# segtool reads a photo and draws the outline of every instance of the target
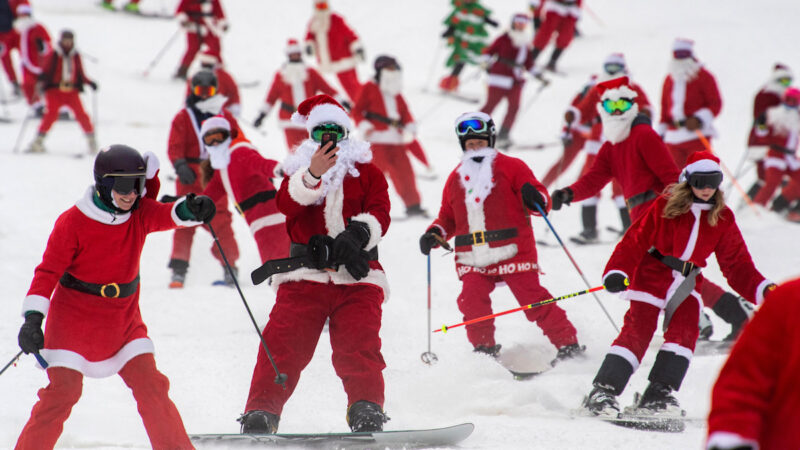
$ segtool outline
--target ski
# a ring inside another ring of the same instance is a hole
[[[570,241],[576,244],[584,246],[593,245],[609,245],[615,242],[601,240],[587,241],[579,236],[574,236],[569,238]]]
[[[549,142],[533,144],[513,144],[506,150],[511,151],[529,151],[542,150],[547,148],[559,146],[563,145],[563,143],[559,141],[557,142]]]
[[[514,379],[518,381],[525,381],[535,377],[549,371],[549,369],[538,371],[526,372],[516,371],[509,368],[505,367],[511,374]]]
[[[729,354],[732,347],[735,341],[727,341],[705,340],[698,340],[695,347],[694,356],[712,356],[725,355]]]
[[[599,419],[618,426],[646,431],[669,432],[674,433],[683,432],[687,424],[682,417],[663,416],[653,415],[641,415],[621,413],[617,417],[601,418]],[[685,417],[685,410],[683,414]]]
[[[170,20],[175,18],[175,15],[171,13],[165,12],[160,13],[147,11],[129,11],[122,8],[110,8],[100,5],[99,6],[104,10],[109,12],[126,14],[132,17],[153,18],[157,19]]]
[[[190,439],[195,443],[205,445],[217,445],[227,447],[237,444],[245,446],[261,444],[265,446],[281,446],[285,445],[308,446],[312,445],[326,448],[344,445],[358,446],[363,445],[375,445],[381,447],[387,446],[416,447],[451,446],[465,440],[474,431],[474,426],[471,422],[448,427],[428,429],[373,432],[347,433],[270,434],[200,434],[190,435]]]
[[[441,96],[447,98],[459,101],[473,104],[477,104],[481,102],[480,98],[454,92],[440,91],[435,93]]]
[[[537,246],[551,247],[552,248],[558,247],[558,245],[542,240],[537,239],[535,242]]]

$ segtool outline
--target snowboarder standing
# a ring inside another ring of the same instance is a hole
[[[305,39],[307,52],[316,55],[320,70],[324,73],[335,73],[342,87],[352,101],[357,98],[361,87],[356,70],[357,63],[363,63],[366,59],[362,44],[355,32],[345,21],[342,16],[330,10],[328,0],[313,0],[314,10],[308,26]]]
[[[45,151],[44,142],[47,133],[53,124],[58,118],[60,109],[65,106],[71,110],[86,135],[89,151],[93,154],[97,152],[97,146],[92,121],[86,113],[82,104],[79,94],[83,92],[84,84],[89,85],[95,92],[98,88],[97,83],[87,77],[84,71],[81,57],[74,45],[74,33],[69,30],[63,30],[57,45],[50,54],[45,57],[44,68],[38,78],[38,82],[44,94],[45,102],[45,112],[39,127],[37,136],[28,149],[29,153],[41,153]]]
[[[446,63],[446,67],[452,67],[451,74],[440,80],[439,87],[446,92],[455,92],[459,86],[459,76],[466,64],[479,65],[479,58],[488,41],[488,33],[486,29],[486,25],[497,27],[498,23],[490,18],[491,11],[482,5],[479,0],[451,0],[453,9],[444,22],[448,27],[442,35],[446,40],[448,46],[452,47],[452,51]]]
[[[24,353],[39,353],[48,362],[47,375],[51,384],[39,391],[39,398],[17,442],[17,449],[52,449],[61,434],[64,422],[81,396],[83,377],[102,378],[118,374],[131,390],[153,448],[192,449],[179,413],[168,396],[169,380],[156,368],[153,343],[149,338],[139,310],[139,269],[141,252],[147,234],[185,226],[194,226],[210,220],[215,212],[214,203],[206,197],[189,196],[169,206],[153,200],[158,192],[158,159],[150,152],[143,158],[135,149],[122,145],[114,145],[98,153],[94,166],[94,184],[78,202],[57,219],[23,305],[25,321],[20,330],[19,343]],[[44,334],[41,327],[46,315],[47,319]]]
[[[279,101],[278,112],[279,127],[283,128],[288,150],[291,154],[298,145],[308,137],[308,133],[305,127],[291,122],[291,116],[302,101],[319,93],[326,94],[333,97],[339,97],[335,89],[331,87],[318,71],[304,63],[302,56],[302,49],[297,39],[289,39],[285,50],[288,60],[275,74],[265,100],[253,125],[257,128],[261,126],[264,120]]]
[[[189,67],[203,44],[208,46],[209,52],[222,62],[221,49],[221,39],[228,26],[220,0],[181,0],[176,11],[176,17],[181,25],[187,32],[187,48],[174,77],[182,79],[186,78]]]
[[[370,163],[372,156],[367,143],[349,138],[352,123],[341,105],[328,95],[316,95],[300,104],[292,120],[305,122],[310,137],[284,163],[286,175],[278,192],[278,209],[287,216],[286,225],[292,242],[290,267],[272,274],[271,283],[277,290],[277,298],[262,335],[277,365],[288,377],[285,388],[273,382],[275,374],[262,347],[259,351],[245,410],[240,420],[242,433],[276,433],[283,406],[296,387],[301,372],[311,359],[327,319],[329,323],[334,369],[342,381],[348,399],[347,420],[352,432],[381,431],[387,418],[383,411],[384,383],[382,374],[385,364],[380,349],[381,305],[388,292],[387,280],[379,262],[377,245],[390,224],[388,186],[381,171]]]
[[[713,252],[724,275],[734,289],[754,304],[760,304],[774,285],[760,274],[754,265],[731,210],[725,206],[723,195],[718,188],[723,178],[718,159],[708,152],[696,152],[690,156],[677,184],[670,185],[668,193],[657,198],[649,209],[631,227],[616,247],[604,270],[603,284],[608,292],[617,293],[627,290],[625,297],[630,303],[621,332],[611,346],[593,382],[593,389],[584,401],[583,407],[592,415],[616,418],[620,411],[616,398],[624,389],[633,373],[639,366],[657,327],[660,312],[664,309],[664,343],[658,353],[648,378],[650,383],[636,403],[625,410],[626,414],[680,419],[682,412],[673,392],[679,389],[688,369],[698,335],[699,313],[702,307],[698,288],[703,282],[701,271],[707,259]]]
[[[370,143],[373,156],[373,164],[383,171],[390,178],[395,189],[404,202],[407,216],[426,216],[427,212],[422,209],[420,196],[407,150],[404,133],[416,134],[416,125],[402,93],[402,74],[400,66],[396,59],[385,55],[377,57],[374,64],[375,72],[374,80],[363,85],[359,96],[352,110],[352,114],[364,139]]]
[[[19,43],[22,71],[22,91],[29,105],[33,107],[39,117],[43,115],[44,106],[36,86],[38,78],[43,72],[46,55],[52,51],[51,39],[45,27],[32,18],[30,5],[25,4],[17,6],[17,18],[14,25],[19,34]]]
[[[457,301],[465,321],[492,313],[490,294],[498,283],[505,281],[521,306],[551,298],[551,294],[539,282],[539,268],[530,217],[531,211],[538,215],[536,206],[547,212],[550,208],[550,200],[546,190],[538,181],[529,167],[521,160],[499,153],[495,148],[496,130],[492,118],[483,112],[464,113],[457,118],[455,128],[463,153],[460,164],[449,176],[442,195],[442,204],[438,216],[420,239],[420,251],[426,255],[441,242],[455,238],[456,270],[463,287]],[[548,305],[525,310],[527,319],[538,324],[545,335],[558,350],[556,361],[573,357],[584,352],[586,348],[579,345],[575,328],[557,304]],[[466,327],[467,337],[476,352],[497,356],[502,346],[495,342],[494,321],[490,319]]]
[[[553,51],[546,66],[546,70],[556,71],[556,64],[563,52],[570,44],[575,34],[576,21],[580,18],[582,0],[547,0],[541,10],[540,15],[544,15],[541,25],[534,35],[532,55],[534,63],[551,39],[553,32],[557,34]]]
[[[178,196],[202,192],[203,188],[201,180],[198,176],[199,166],[202,161],[208,159],[209,155],[203,144],[199,131],[204,120],[219,114],[223,115],[238,132],[242,133],[233,115],[222,107],[226,100],[224,96],[217,94],[217,78],[211,71],[199,71],[191,79],[191,92],[186,101],[186,106],[179,111],[173,119],[169,136],[167,154],[177,173],[176,192]],[[169,288],[182,288],[188,270],[192,244],[195,228],[183,228],[175,230],[170,261],[168,267],[173,270]],[[211,224],[234,271],[239,252],[231,226],[232,220],[226,195],[216,201],[217,212]],[[222,284],[233,286],[233,280],[216,245],[211,244],[211,254],[222,264],[223,276]]]

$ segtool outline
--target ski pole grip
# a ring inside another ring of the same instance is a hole
[[[43,369],[45,369],[49,367],[49,365],[45,359],[37,352],[38,353],[33,353],[34,356]]]

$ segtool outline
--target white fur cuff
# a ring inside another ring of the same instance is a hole
[[[303,181],[303,177],[309,168],[306,167],[302,167],[292,174],[289,180],[288,190],[291,198],[301,205],[306,206],[314,204],[322,195],[322,190],[318,188],[316,189],[310,189],[306,187]]]
[[[200,225],[204,224],[202,221],[186,220],[181,219],[177,214],[177,208],[181,203],[185,202],[186,198],[184,197],[174,203],[171,212],[171,216],[175,224],[179,226],[186,227],[190,227]]]
[[[380,242],[382,235],[382,228],[378,220],[372,214],[366,213],[362,213],[352,217],[351,220],[361,222],[367,224],[370,232],[370,236],[369,240],[364,248],[368,251],[375,247]]]
[[[160,168],[160,164],[159,160],[153,152],[149,151],[142,156],[145,162],[146,168],[146,178],[150,179],[154,178]]]
[[[39,312],[46,316],[49,308],[50,301],[48,298],[38,295],[29,295],[25,297],[23,303],[22,312],[22,316],[25,317],[25,313],[30,311],[34,311]]]
[[[696,111],[693,115],[701,120],[704,128],[711,126],[713,124],[714,116],[710,109],[706,108],[703,108]]]
[[[748,445],[752,446],[754,450],[758,450],[759,446],[757,441],[745,438],[733,432],[721,431],[712,432],[705,446],[708,450],[715,447],[720,448],[734,448]]]
[[[773,284],[774,282],[768,279],[764,279],[756,288],[756,304],[759,305],[763,304],[764,300],[764,290],[769,284]]]

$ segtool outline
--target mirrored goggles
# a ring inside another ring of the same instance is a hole
[[[621,98],[617,100],[607,99],[602,102],[602,106],[607,113],[612,114],[617,111],[626,112],[631,109],[634,103],[633,99],[625,98]]]
[[[461,122],[456,126],[456,131],[457,135],[462,136],[472,133],[479,134],[488,133],[489,129],[488,123],[480,119],[475,118],[473,119],[468,119]]]
[[[620,72],[624,70],[625,69],[624,65],[616,63],[609,63],[604,65],[604,68],[605,72],[612,75]]]
[[[716,189],[720,186],[724,175],[720,172],[716,171],[714,172],[696,172],[688,175],[687,180],[690,186],[699,189],[711,188]]]
[[[323,123],[313,128],[311,132],[311,137],[313,141],[318,142],[322,142],[323,135],[328,134],[334,134],[337,141],[341,141],[347,137],[347,133],[345,129],[340,125],[335,123]]]
[[[217,88],[214,86],[209,86],[195,85],[192,91],[195,96],[202,97],[209,97],[214,96],[217,92]]]
[[[126,195],[134,191],[137,195],[141,195],[144,190],[146,179],[145,173],[138,173],[134,174],[105,174],[101,180],[102,185],[122,195]]]
[[[790,86],[792,82],[792,78],[788,77],[782,77],[777,80],[779,84],[785,87],[786,87]]]
[[[227,140],[230,136],[230,131],[223,129],[213,129],[205,133],[203,137],[203,141],[205,145],[210,146],[218,145]]]

